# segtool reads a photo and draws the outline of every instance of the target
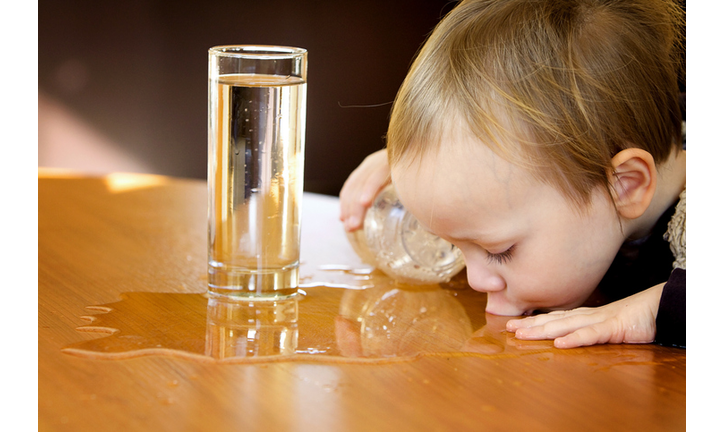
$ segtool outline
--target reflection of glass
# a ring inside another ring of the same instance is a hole
[[[218,359],[237,357],[257,357],[279,355],[290,355],[295,353],[298,342],[298,298],[293,298],[275,301],[271,300],[257,301],[211,297],[208,301],[207,310],[206,343],[205,354]]]
[[[337,320],[337,339],[344,356],[382,357],[403,356],[414,356],[422,353],[459,351],[472,334],[472,326],[469,318],[464,309],[450,291],[444,290],[438,285],[418,285],[414,286],[391,283],[364,290],[346,291],[340,305],[340,316]]]
[[[399,200],[393,187],[389,185],[378,194],[372,206],[366,213],[363,229],[348,233],[348,238],[355,251],[365,263],[376,267],[391,277],[398,281],[410,284],[432,284],[446,282],[462,270],[465,266],[461,251],[450,243],[424,229],[412,215],[406,211]]]
[[[86,319],[91,323],[78,329],[82,331],[103,333],[104,337],[80,341],[64,348],[63,353],[94,359],[123,359],[149,355],[178,356],[193,359],[213,359],[238,363],[263,361],[288,358],[336,361],[362,359],[412,358],[427,354],[465,352],[484,354],[513,353],[553,347],[551,341],[519,341],[510,333],[505,332],[505,323],[510,317],[485,316],[485,297],[470,289],[452,289],[448,286],[429,285],[404,286],[381,276],[372,288],[360,290],[320,287],[309,289],[305,295],[283,300],[256,301],[203,294],[149,293],[134,292],[121,294],[121,301],[88,307],[97,313]],[[478,329],[473,335],[471,328]]]
[[[283,297],[295,294],[299,282],[300,224],[303,181],[306,102],[307,51],[300,48],[264,46],[220,46],[209,49],[209,90],[208,123],[209,245],[208,278],[209,290],[217,294],[256,297]]]

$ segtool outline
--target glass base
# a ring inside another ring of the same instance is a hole
[[[257,270],[220,268],[209,264],[208,273],[208,291],[212,295],[262,300],[275,300],[293,297],[298,293],[299,278],[298,265],[275,269],[263,269]]]

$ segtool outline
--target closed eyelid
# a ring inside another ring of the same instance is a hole
[[[462,238],[458,237],[453,239],[449,238],[444,239],[461,249],[471,250],[468,248],[475,248],[483,251],[489,260],[494,263],[508,261],[511,257],[516,244],[516,243],[509,241],[502,241],[486,242],[471,238]]]
[[[487,251],[492,250],[499,250],[504,251],[503,248],[509,249],[508,245],[512,244],[510,240],[489,240],[481,239],[473,237],[445,237],[446,240],[452,243],[459,244],[470,244],[475,245],[484,249]]]
[[[494,253],[488,252],[488,260],[493,263],[502,264],[507,263],[512,257],[513,252],[516,245],[513,245],[504,251],[499,253]]]
[[[488,253],[494,255],[498,255],[507,253],[513,249],[514,245],[506,246],[508,245],[504,245],[500,244],[502,245],[494,245],[487,247],[483,247]]]

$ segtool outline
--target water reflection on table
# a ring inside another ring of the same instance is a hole
[[[275,301],[260,301],[238,300],[220,297],[208,298],[207,314],[205,355],[218,359],[238,357],[255,357],[294,354],[298,346],[299,330],[297,325],[299,313],[298,297]]]
[[[284,300],[259,300],[237,299],[201,294],[151,293],[124,293],[120,302],[88,307],[101,313],[85,317],[92,323],[77,330],[107,333],[106,337],[76,343],[65,348],[64,353],[91,358],[128,358],[149,355],[182,356],[207,361],[257,361],[315,357],[315,360],[413,358],[423,354],[461,353],[489,355],[511,350],[551,348],[549,341],[540,343],[517,341],[511,345],[512,335],[504,331],[505,317],[485,316],[485,295],[470,290],[462,277],[443,285],[401,285],[374,271],[367,280],[372,281],[369,288],[314,286],[308,287],[298,295]]]

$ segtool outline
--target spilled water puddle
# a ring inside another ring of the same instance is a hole
[[[131,292],[122,294],[119,302],[86,307],[92,314],[81,317],[89,323],[76,329],[81,332],[98,333],[101,337],[75,343],[62,349],[65,354],[95,360],[116,360],[150,356],[182,358],[198,362],[241,364],[285,361],[362,363],[371,364],[410,361],[424,356],[471,357],[494,359],[527,356],[524,367],[535,360],[554,363],[563,368],[585,363],[594,372],[606,372],[615,367],[674,368],[685,365],[685,350],[670,349],[666,351],[654,345],[601,345],[568,350],[555,350],[552,341],[521,341],[504,329],[509,318],[485,314],[486,296],[471,289],[463,276],[443,285],[414,286],[397,284],[381,273],[352,270],[345,268],[328,268],[325,283],[335,278],[333,286],[305,283],[302,294],[282,301],[233,301],[201,294]]]
[[[365,286],[305,286],[302,295],[280,301],[250,301],[221,299],[202,294],[152,293],[134,292],[121,294],[120,302],[87,307],[93,314],[82,318],[89,322],[76,330],[106,334],[100,338],[75,343],[63,349],[66,354],[92,359],[125,359],[151,355],[182,357],[199,361],[240,363],[296,360],[321,361],[371,362],[409,360],[424,355],[495,355],[551,348],[550,343],[511,342],[512,334],[503,331],[508,318],[488,316],[486,323],[485,296],[470,289],[464,281],[454,281],[448,284],[420,286],[400,285],[385,277],[367,274]]]

